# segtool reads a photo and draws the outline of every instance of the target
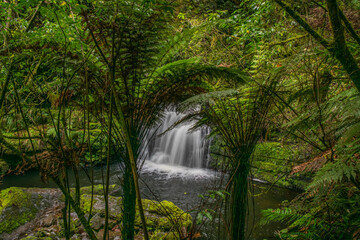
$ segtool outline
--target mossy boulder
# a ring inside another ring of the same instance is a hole
[[[0,192],[0,239],[20,239],[26,237],[29,239],[46,239],[50,236],[62,237],[62,229],[61,210],[64,204],[62,194],[58,189],[34,188],[23,188],[11,187]],[[142,202],[149,232],[152,239],[179,239],[176,232],[180,230],[186,232],[191,227],[192,221],[190,214],[184,212],[173,203],[168,201],[161,202],[143,199]],[[88,218],[90,212],[91,200],[93,200],[92,207],[92,217],[90,223],[94,230],[100,234],[104,227],[105,208],[105,204],[103,195],[98,195],[82,194],[80,206]],[[109,228],[114,236],[119,236],[122,222],[122,197],[109,196]],[[84,229],[82,228],[76,213],[71,212],[72,222],[71,230],[72,234],[84,234]],[[143,232],[138,207],[136,207],[135,224],[137,239],[142,239]],[[102,193],[102,185],[94,187],[94,193]],[[81,188],[81,192],[87,193],[92,191],[90,187]],[[109,187],[114,190],[118,188],[116,185]]]
[[[103,195],[104,191],[103,185],[101,184],[97,185],[94,185],[93,190],[93,194],[98,195]],[[80,192],[81,190],[81,194],[86,194],[90,195],[92,192],[92,188],[91,186],[87,186],[85,187],[81,187]],[[115,184],[111,184],[113,185],[109,185],[109,193],[110,193],[119,189],[119,186]]]
[[[157,231],[150,236],[150,240],[176,240],[180,239],[180,237],[178,233],[176,232],[165,232]]]
[[[26,223],[36,217],[37,210],[34,206],[33,202],[31,200],[31,194],[24,191],[20,188],[15,187],[11,187],[0,192],[0,234],[5,232],[9,233],[21,225]]]
[[[41,237],[33,236],[29,236],[21,239],[22,240],[53,240],[53,238],[49,237]]]
[[[142,202],[145,213],[147,225],[152,229],[163,230],[168,231],[177,229],[181,227],[190,228],[192,224],[192,220],[191,216],[183,211],[173,203],[165,200],[161,202],[144,199],[143,198]],[[137,210],[135,218],[135,226],[141,227],[142,225],[140,215]]]
[[[185,227],[187,229],[191,228],[192,223],[192,219],[190,214],[186,213],[179,208],[173,203],[165,200],[161,202],[144,199],[143,198],[142,202],[146,219],[147,226],[150,231],[160,230],[164,232],[173,231],[177,229]],[[121,219],[122,215],[122,198],[120,197],[109,196],[109,215],[110,219],[116,221],[120,224]],[[105,208],[104,197],[100,195],[93,195],[92,215],[103,216],[105,215]],[[81,197],[81,207],[87,215],[90,211],[91,201],[91,195],[83,194]],[[136,207],[135,224],[136,228],[140,230],[142,226],[140,215],[138,211],[138,207]]]
[[[101,217],[105,216],[105,206],[104,197],[101,195],[93,195],[92,199],[90,194],[82,194],[80,200],[80,205],[86,215],[90,213],[91,200],[93,200],[92,209],[92,215],[100,214]],[[109,196],[109,203],[108,207],[109,207],[110,218],[113,219],[120,219],[122,210],[121,208],[122,206],[122,198],[118,197]]]

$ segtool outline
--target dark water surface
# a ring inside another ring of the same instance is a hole
[[[199,210],[201,201],[200,194],[205,194],[215,186],[220,181],[220,174],[207,169],[197,169],[153,163],[147,161],[143,167],[140,180],[140,184],[143,198],[158,200],[168,200],[174,203],[185,211],[191,211],[192,216],[196,215],[196,210]],[[255,222],[255,226],[249,239],[273,239],[274,232],[282,228],[280,224],[273,224],[259,227],[257,224],[261,216],[260,211],[269,208],[276,208],[284,200],[292,200],[298,193],[287,189],[274,187],[265,193],[253,198],[254,202],[254,206],[250,205],[250,222]],[[51,182],[46,184],[41,182],[38,171],[31,171],[23,175],[17,175],[7,176],[0,185],[0,189],[8,188],[12,186],[25,187],[57,187]],[[116,164],[111,165],[111,176],[110,180],[112,184],[120,184],[121,172]],[[269,186],[259,182],[254,182],[254,189],[255,193],[265,192]],[[102,174],[103,170],[100,168],[95,168],[94,172],[95,184],[102,184]],[[214,239],[219,238],[209,235],[210,230],[206,225],[202,231],[209,234],[206,239]],[[84,173],[81,176],[82,185],[89,185],[89,181]]]

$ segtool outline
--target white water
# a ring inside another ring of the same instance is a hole
[[[167,131],[172,125],[181,119],[185,115],[178,114],[174,111],[168,111],[164,121],[157,131],[158,136],[149,144],[149,160],[145,162],[143,170],[146,172],[154,172],[163,173],[170,177],[178,177],[205,178],[213,176],[213,172],[206,169],[210,157],[209,154],[209,142],[206,137],[209,133],[209,129],[205,127],[195,131],[189,131],[193,125],[193,123],[188,123],[182,124],[171,130]]]

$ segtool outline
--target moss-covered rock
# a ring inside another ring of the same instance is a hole
[[[34,218],[37,212],[37,210],[31,200],[31,194],[24,191],[20,188],[15,187],[11,187],[0,192],[0,233],[5,233],[3,232],[9,233],[21,225],[26,223]]]
[[[28,236],[26,239],[47,239],[55,234],[56,237],[63,237],[62,233],[63,229],[62,227],[61,210],[63,206],[63,200],[61,192],[56,189],[34,188],[19,188],[13,187],[0,191],[0,240],[5,236],[5,239],[20,239],[21,237]],[[144,209],[148,230],[153,240],[158,239],[178,239],[177,231],[191,228],[192,220],[190,214],[184,212],[173,203],[168,201],[161,202],[143,199],[142,201]],[[92,218],[89,223],[98,233],[102,231],[104,227],[105,206],[104,197],[101,195],[82,194],[80,205],[86,215],[89,216],[91,203],[92,199]],[[109,196],[109,229],[112,230],[114,236],[119,236],[121,227],[122,213],[122,197]],[[72,217],[71,234],[80,234],[84,233],[76,213],[72,212],[70,216]],[[135,226],[138,239],[142,239],[143,230],[138,209],[136,207]],[[102,186],[94,186],[94,192],[98,193],[102,192]],[[91,187],[81,188],[81,192],[91,192]],[[117,189],[117,185],[112,185],[111,189]],[[21,226],[26,223],[27,225]]]
[[[49,237],[43,237],[33,236],[29,236],[21,239],[22,240],[53,240],[53,238]]]
[[[93,192],[93,194],[98,195],[103,195],[104,191],[103,185],[101,184],[97,185],[94,185]],[[92,188],[91,186],[81,187],[81,194],[86,194],[90,195],[92,192]],[[109,192],[112,192],[117,190],[118,188],[119,190],[119,186],[115,184],[111,185],[109,185]]]
[[[157,231],[155,232],[150,236],[150,240],[176,240],[180,239],[179,234],[176,232],[165,232]]]
[[[192,219],[190,214],[186,213],[179,208],[173,203],[165,200],[161,202],[154,201],[143,199],[142,201],[144,210],[146,215],[146,221],[148,226],[154,229],[160,230],[159,229],[167,231],[176,229],[180,227],[184,227],[188,229],[192,226]],[[135,225],[140,227],[142,226],[141,222],[140,215],[137,210],[135,218]]]
[[[144,199],[142,201],[146,219],[147,226],[149,231],[160,230],[164,232],[173,231],[180,228],[184,227],[188,229],[192,226],[192,219],[190,214],[186,213],[179,208],[173,203],[168,201],[164,201],[160,202]],[[110,219],[115,220],[120,224],[121,219],[122,215],[122,197],[117,197],[109,196],[109,211]],[[103,217],[105,214],[105,208],[104,197],[100,195],[93,195],[93,202],[92,215],[99,215]],[[91,195],[83,194],[81,197],[81,207],[87,215],[90,211],[91,199]],[[137,211],[135,217],[135,227],[140,230],[142,228],[142,224],[139,212],[138,211],[138,207],[136,207]]]
[[[92,199],[90,194],[82,194],[81,197],[80,201],[80,205],[86,215],[90,213],[91,200],[93,200],[92,207],[92,215],[99,214],[101,215],[99,216],[105,216],[105,204],[104,197],[101,195],[94,195]],[[108,204],[110,215],[110,219],[116,219],[120,220],[122,211],[121,209],[122,205],[122,198],[118,197],[109,196],[109,206]]]

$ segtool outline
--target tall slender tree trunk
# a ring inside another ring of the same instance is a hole
[[[134,239],[134,225],[136,209],[136,192],[134,182],[133,174],[132,174],[130,162],[126,159],[123,181],[123,224],[122,235],[123,239]]]
[[[123,132],[128,156],[127,161],[125,161],[125,174],[131,173],[132,177],[124,176],[124,185],[125,183],[129,184],[128,189],[129,187],[129,194],[133,193],[132,189],[134,186],[135,198],[136,199],[132,200],[133,197],[129,195],[129,201],[133,201],[137,200],[140,218],[142,223],[144,236],[144,240],[149,240],[149,236],[148,234],[145,216],[142,204],[141,194],[138,182],[137,166],[136,164],[137,160],[136,151],[134,152],[132,144],[132,139],[137,137],[130,134],[132,134],[127,124],[125,119],[120,105],[120,101],[117,95],[114,92],[114,99],[119,119],[118,120],[120,125]],[[132,204],[129,203],[129,210],[124,205],[124,211],[128,211],[132,210]],[[129,220],[131,220],[131,215],[136,213],[134,209],[133,213],[129,214]],[[133,223],[129,224],[130,227],[133,226]],[[113,80],[112,82],[113,86],[115,86]],[[132,238],[124,238],[127,239],[134,239]]]
[[[74,210],[76,213],[86,232],[91,240],[95,240],[97,239],[93,230],[88,222],[85,217],[85,215],[83,211],[80,207],[79,203],[75,201],[74,200],[66,188],[58,178],[52,177],[52,179],[60,189],[64,195],[68,200],[71,206]]]
[[[339,61],[347,72],[357,88],[360,93],[360,69],[355,59],[351,53],[347,46],[345,37],[344,32],[344,28],[342,24],[340,10],[336,0],[326,0],[327,7],[328,9],[328,13],[333,33],[334,41],[332,48],[330,50]]]
[[[113,105],[113,101],[114,97],[113,96],[113,92],[111,92],[110,101],[110,107],[108,127],[108,133],[107,138],[108,142],[107,149],[106,173],[106,178],[104,195],[105,209],[105,215],[104,232],[103,239],[106,240],[108,236],[108,232],[109,212],[109,206],[108,202],[109,194],[110,174],[110,164],[111,150],[112,144],[111,146],[112,136],[112,129]]]
[[[247,209],[248,187],[248,176],[250,168],[249,159],[251,158],[248,156],[243,156],[238,159],[239,164],[232,177],[231,207],[230,206],[231,212],[231,240],[245,240],[246,217]]]
[[[336,0],[326,0],[326,4],[328,9],[328,13],[332,28],[333,34],[333,43],[328,42],[328,41],[317,33],[305,20],[286,3],[282,0],[273,0],[277,3],[305,30],[318,42],[332,54],[336,57],[350,77],[358,91],[360,92],[360,68],[357,63],[347,46],[345,37],[344,32],[344,28],[342,24],[341,17],[341,12],[338,5]]]

